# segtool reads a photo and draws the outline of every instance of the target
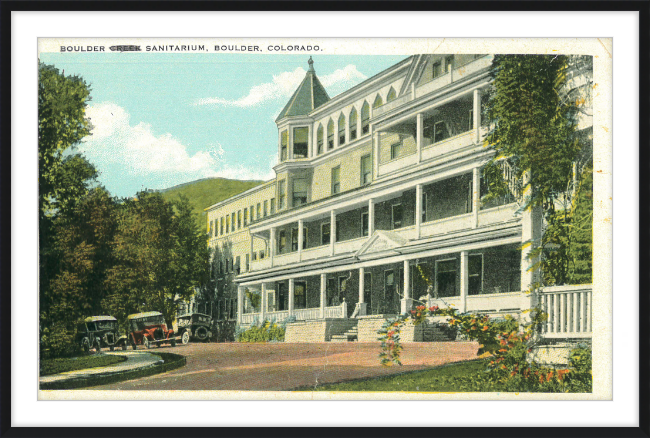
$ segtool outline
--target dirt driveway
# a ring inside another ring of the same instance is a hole
[[[283,344],[195,343],[174,348],[168,347],[159,350],[185,355],[187,359],[186,366],[170,372],[140,379],[96,387],[91,389],[124,390],[290,390],[295,388],[398,373],[476,358],[478,344],[474,342],[421,343],[405,344],[402,356],[403,366],[384,367],[379,364],[378,355],[380,351],[378,343],[355,343]]]

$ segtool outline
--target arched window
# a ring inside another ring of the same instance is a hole
[[[328,124],[327,131],[328,150],[330,150],[334,148],[334,123],[331,119]]]
[[[388,93],[387,98],[387,102],[389,102],[397,98],[396,93],[393,87],[391,87]]]
[[[345,123],[345,115],[341,114],[338,121],[338,131],[339,145],[343,145],[345,142],[345,136],[346,138],[345,131],[346,130]]]
[[[323,153],[324,139],[324,135],[323,128],[322,124],[319,124],[319,127],[317,131],[317,154],[319,155]]]
[[[378,94],[373,104],[373,109],[375,109],[383,105],[383,101],[380,95]]]
[[[357,120],[358,116],[355,108],[353,108],[349,116],[350,133],[350,137],[349,140],[352,141],[356,139],[357,137]]]
[[[287,160],[287,154],[288,148],[287,150],[288,144],[288,131],[284,130],[286,131],[282,131],[281,136],[281,150],[280,159],[282,162],[286,160]]]
[[[369,105],[365,100],[361,111],[361,119],[362,135],[368,134],[369,132],[369,128],[370,110]]]

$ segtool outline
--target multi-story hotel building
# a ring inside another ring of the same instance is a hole
[[[215,248],[218,278],[232,278],[232,284],[223,281],[219,317],[234,317],[240,325],[249,325],[257,318],[282,320],[293,314],[298,325],[313,327],[311,340],[326,340],[355,326],[356,322],[405,312],[418,303],[452,305],[462,311],[516,313],[531,306],[531,295],[526,293],[538,273],[530,269],[529,246],[522,250],[522,243],[539,237],[543,220],[538,212],[520,209],[521,194],[512,180],[511,195],[485,205],[480,200],[486,189],[480,170],[493,154],[482,142],[488,128],[482,122],[482,97],[489,83],[490,55],[414,55],[331,99],[317,77],[311,58],[306,76],[277,118],[279,162],[274,179],[206,209],[210,247]],[[589,292],[581,293],[574,303],[586,312]]]

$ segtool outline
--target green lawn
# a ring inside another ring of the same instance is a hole
[[[481,378],[475,378],[471,376],[481,376],[486,368],[487,359],[477,360],[447,365],[427,370],[400,374],[386,377],[319,386],[315,390],[322,391],[365,391],[388,392],[400,391],[409,392],[474,392],[495,390]]]
[[[45,359],[40,361],[40,375],[43,376],[84,369],[107,366],[127,360],[126,357],[110,355],[88,355],[86,356],[82,356],[66,358]]]

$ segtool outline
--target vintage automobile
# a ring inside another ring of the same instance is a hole
[[[155,345],[159,346],[162,344],[169,344],[175,348],[178,338],[174,333],[174,329],[168,329],[163,316],[160,312],[151,311],[153,312],[147,312],[129,315],[127,319],[129,334],[129,342],[135,351],[138,345],[142,345],[147,348],[151,348]]]
[[[209,315],[198,313],[187,313],[177,317],[176,323],[178,328],[178,333],[183,344],[187,344],[190,340],[207,341],[212,335],[211,329],[212,319]]]
[[[83,351],[88,352],[91,348],[98,352],[104,347],[108,347],[112,352],[116,347],[120,347],[124,350],[127,350],[127,340],[125,335],[120,335],[118,331],[118,326],[116,318],[109,316],[92,316],[85,319],[83,323],[79,324],[77,331],[77,340]]]

